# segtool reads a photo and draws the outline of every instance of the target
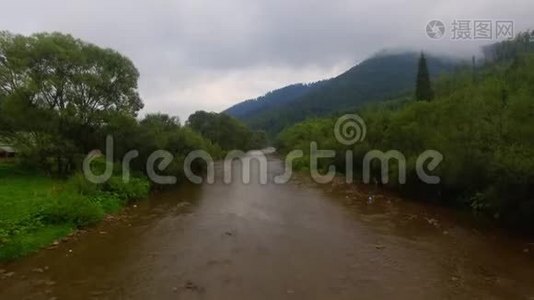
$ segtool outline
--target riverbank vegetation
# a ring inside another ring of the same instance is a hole
[[[298,148],[309,154],[309,142],[316,141],[321,149],[332,149],[337,151],[336,158],[320,160],[320,166],[335,165],[338,171],[344,172],[346,163],[344,154],[346,150],[354,150],[354,170],[361,171],[364,154],[373,149],[384,151],[397,150],[403,153],[407,162],[407,184],[401,185],[397,184],[398,169],[393,164],[390,170],[390,180],[387,185],[402,192],[447,203],[471,208],[478,213],[484,213],[502,222],[533,231],[534,226],[534,46],[531,33],[522,33],[514,40],[494,45],[486,49],[487,63],[478,67],[467,66],[434,82],[434,99],[430,101],[420,101],[407,97],[393,101],[367,106],[357,111],[366,122],[367,132],[365,140],[352,146],[345,146],[336,141],[333,130],[338,115],[325,118],[311,119],[284,130],[278,137],[278,146],[284,153]],[[424,184],[418,179],[415,169],[415,161],[418,155],[429,148],[443,153],[444,160],[432,174],[441,176],[441,183],[433,185]],[[372,167],[371,174],[376,180],[381,181],[380,163],[376,162]],[[308,165],[309,156],[297,161],[296,166],[302,168]]]
[[[160,175],[171,174],[183,181],[183,161],[191,150],[204,150],[216,158],[221,157],[231,147],[251,148],[252,134],[248,129],[229,117],[215,126],[224,132],[230,132],[241,144],[223,144],[224,139],[216,139],[211,136],[205,137],[194,127],[181,124],[178,118],[158,113],[137,117],[143,106],[137,87],[139,73],[130,60],[114,50],[102,48],[61,33],[44,33],[25,36],[2,32],[0,36],[0,142],[17,150],[15,159],[0,161],[0,260],[15,258],[47,245],[72,231],[98,222],[108,213],[113,213],[129,202],[147,197],[151,187],[146,175],[147,159],[155,150],[166,150],[175,157],[170,166],[162,171]],[[96,151],[113,158],[116,167],[111,179],[98,185],[88,182],[82,172],[82,162],[88,153]],[[130,164],[132,175],[129,182],[123,182],[120,161],[130,150],[138,150],[138,156]],[[113,153],[105,153],[107,135],[113,138]],[[195,172],[205,171],[206,165],[195,161],[192,167]],[[206,119],[207,125],[214,120]],[[238,133],[231,128],[239,128]]]
[[[225,150],[240,150],[245,151],[255,149],[262,149],[268,145],[266,132],[261,130],[253,131],[251,130],[238,120],[226,114],[210,113],[203,111],[198,111],[188,117],[187,125],[214,143],[221,146]]]
[[[128,184],[123,183],[120,176],[113,177],[110,181],[104,184],[97,185],[87,182],[81,174],[74,175],[68,180],[60,180],[46,176],[37,170],[29,170],[21,169],[18,165],[10,163],[2,163],[0,167],[0,208],[1,212],[0,225],[0,260],[13,259],[45,246],[77,229],[92,225],[102,220],[106,214],[118,212],[123,206],[129,202],[145,198],[148,194],[149,188],[149,181],[141,177],[132,178]]]

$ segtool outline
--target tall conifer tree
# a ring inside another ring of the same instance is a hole
[[[422,52],[418,64],[418,70],[416,82],[416,101],[431,101],[434,96],[431,86],[430,76],[429,73],[425,56]]]

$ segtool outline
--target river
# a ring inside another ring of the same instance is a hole
[[[155,194],[148,200],[127,208],[122,214],[55,246],[1,267],[0,299],[384,299],[388,298],[409,299],[479,298],[528,299],[534,298],[534,247],[525,238],[513,237],[496,230],[481,230],[453,212],[428,204],[400,199],[369,188],[348,188],[341,185],[320,186],[299,175],[285,185],[258,183],[254,175],[251,184],[243,184],[239,179],[228,185],[217,179],[215,184],[192,185],[185,184],[176,189]],[[283,162],[271,156],[268,163],[270,176],[281,173]],[[372,190],[373,202],[367,201]]]

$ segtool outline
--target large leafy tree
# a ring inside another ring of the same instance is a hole
[[[137,91],[137,84],[139,73],[131,61],[114,50],[102,48],[61,33],[43,33],[25,36],[2,32],[0,36],[0,111],[2,122],[3,135],[11,137],[24,150],[43,164],[53,156],[57,164],[54,170],[61,174],[72,168],[74,155],[89,150],[97,145],[96,132],[117,115],[134,116],[143,106]]]

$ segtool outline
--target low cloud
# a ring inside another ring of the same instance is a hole
[[[241,100],[258,96],[272,89],[292,83],[313,81],[333,76],[381,49],[420,49],[452,55],[467,56],[476,53],[479,46],[489,42],[438,40],[431,40],[426,36],[425,27],[429,20],[438,19],[449,25],[455,19],[469,19],[514,20],[516,32],[533,26],[531,19],[534,3],[528,0],[520,0],[512,3],[499,0],[447,1],[397,0],[384,1],[370,0],[355,1],[343,0],[324,1],[312,0],[287,1],[277,0],[252,1],[248,0],[211,1],[204,0],[156,1],[135,1],[127,0],[105,1],[30,0],[5,3],[0,13],[0,28],[17,33],[29,34],[44,31],[62,31],[99,45],[116,49],[132,59],[141,72],[140,91],[146,105],[144,112],[164,112],[185,118],[197,109],[220,111]]]

